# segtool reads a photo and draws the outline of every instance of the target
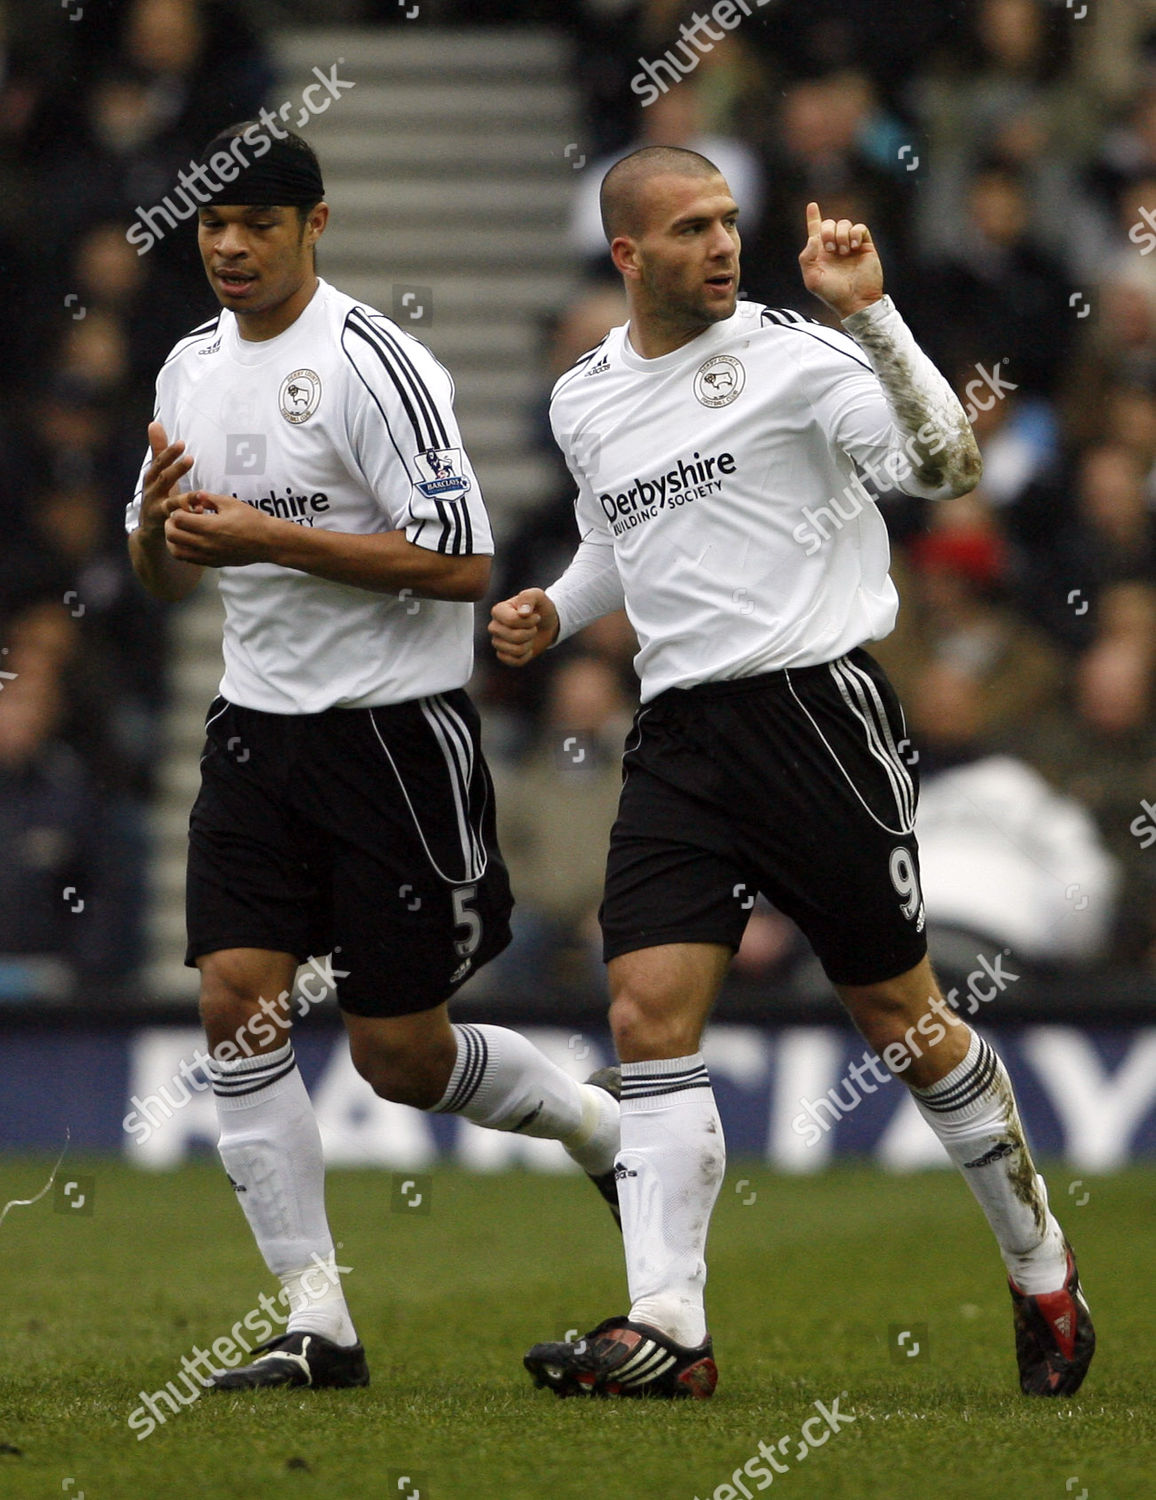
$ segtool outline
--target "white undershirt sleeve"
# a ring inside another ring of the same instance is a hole
[[[615,557],[613,539],[608,535],[593,531],[582,540],[570,564],[562,576],[545,591],[559,614],[559,631],[556,643],[575,633],[598,618],[622,608],[624,604],[624,592]]]
[[[616,560],[614,540],[582,464],[577,460],[576,451],[597,452],[597,439],[581,438],[559,430],[551,410],[554,435],[576,486],[575,513],[580,539],[578,548],[566,571],[546,591],[559,614],[559,631],[554,645],[574,634],[595,620],[624,607],[624,591]]]

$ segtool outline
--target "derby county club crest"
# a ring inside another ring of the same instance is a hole
[[[317,373],[308,369],[298,369],[286,377],[281,384],[279,395],[279,405],[282,416],[290,423],[296,425],[304,422],[317,410],[321,395],[321,380]]]
[[[715,408],[728,405],[738,397],[745,384],[745,369],[737,359],[728,355],[718,355],[706,361],[696,372],[693,384],[694,393],[699,402],[705,406]]]

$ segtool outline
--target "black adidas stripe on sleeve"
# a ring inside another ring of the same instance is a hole
[[[815,319],[804,315],[792,309],[763,307],[761,313],[762,327],[775,326],[791,330],[812,338],[834,352],[842,354],[871,373],[871,367],[868,362],[852,353],[841,340],[845,340],[854,346],[854,341],[846,334],[829,328]],[[841,334],[841,339],[822,337],[824,333],[831,335]],[[820,330],[812,333],[812,328]]]
[[[443,448],[451,446],[436,400],[399,339],[380,325],[372,322],[363,310],[355,307],[346,318],[346,327],[361,338],[373,352],[391,381],[411,423],[418,449]]]
[[[343,350],[379,409],[403,468],[412,481],[410,470],[415,451],[453,447],[436,398],[422,377],[405,346],[405,342],[369,316],[364,308],[351,309],[346,319],[342,340]],[[409,514],[419,522],[418,537],[428,523],[439,527],[436,551],[443,554],[470,554],[473,550],[473,529],[468,506],[432,498],[436,518],[413,516],[412,501]],[[388,376],[390,387],[400,403],[412,432],[414,446],[407,454],[402,454],[379,392],[369,380],[345,341],[345,334],[355,335],[373,355],[377,366]]]

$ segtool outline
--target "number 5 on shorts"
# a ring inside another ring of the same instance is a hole
[[[910,920],[915,920],[922,910],[922,900],[918,877],[910,851],[902,846],[896,846],[890,855],[889,870],[891,881],[901,900],[903,914]]]
[[[467,903],[475,899],[477,894],[477,886],[472,884],[454,887],[452,891],[452,904],[455,926],[455,931],[465,928],[465,937],[455,938],[454,946],[456,954],[463,959],[471,957],[477,951],[482,939],[483,927],[482,920],[478,913],[470,908]]]

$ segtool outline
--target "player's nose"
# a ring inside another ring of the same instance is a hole
[[[714,225],[709,244],[709,249],[712,259],[722,259],[729,260],[733,257],[736,247],[735,238],[727,227],[720,222]]]
[[[221,258],[234,259],[246,253],[248,248],[245,238],[240,226],[231,223],[225,225],[214,240],[213,247],[216,254]]]

